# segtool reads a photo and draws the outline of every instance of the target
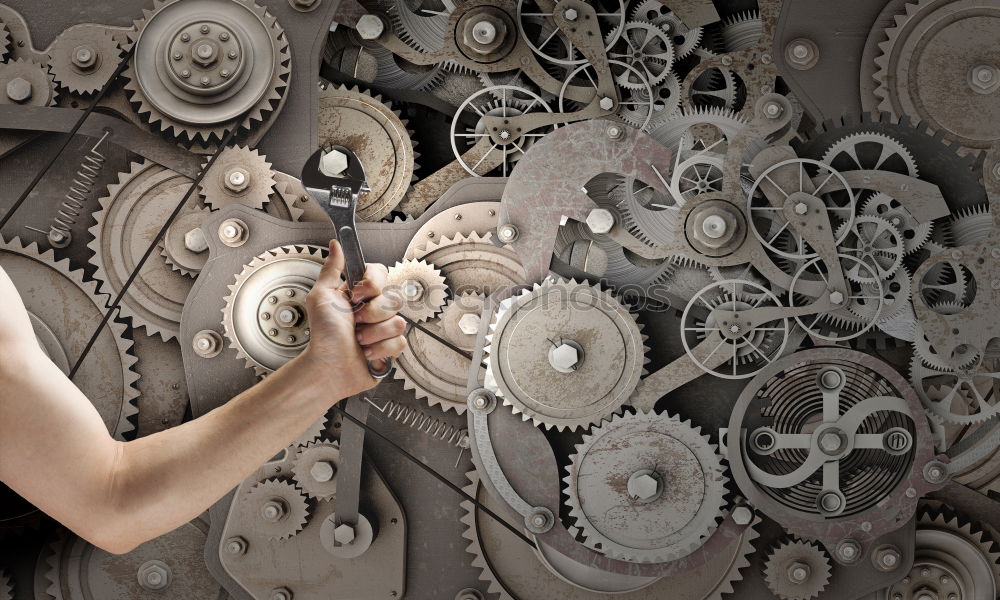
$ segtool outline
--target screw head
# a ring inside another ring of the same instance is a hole
[[[374,40],[378,38],[383,34],[385,26],[382,20],[375,15],[367,14],[360,17],[356,25],[356,30],[359,36],[365,40]]]
[[[472,313],[465,313],[458,319],[458,326],[460,330],[463,333],[467,335],[474,335],[478,334],[481,319],[479,315]]]
[[[168,587],[171,581],[171,572],[168,566],[164,562],[157,560],[151,560],[142,564],[139,568],[137,574],[138,581],[141,587],[148,590],[155,591],[162,590]]]
[[[197,355],[203,358],[212,358],[216,356],[221,352],[223,345],[223,341],[220,335],[216,332],[209,329],[198,331],[192,338],[192,347]]]
[[[831,429],[826,431],[820,435],[818,442],[821,449],[828,454],[832,454],[836,453],[841,449],[844,440],[839,432]]]
[[[496,39],[497,33],[496,27],[492,22],[485,20],[475,23],[472,29],[472,34],[473,38],[477,43],[485,45],[491,43]]]
[[[989,65],[976,65],[970,70],[968,79],[971,87],[975,91],[982,94],[989,93],[997,89],[1000,84],[1000,74],[995,66]]]
[[[237,536],[228,539],[225,546],[228,554],[235,555],[241,555],[245,553],[247,548],[247,543],[244,538]]]
[[[283,501],[277,497],[269,500],[263,504],[260,511],[261,517],[265,520],[271,522],[277,522],[284,516],[287,510]]]
[[[842,380],[842,376],[838,371],[830,369],[820,374],[820,382],[823,387],[827,389],[834,389],[840,386]],[[833,300],[832,295],[840,292],[831,292],[831,301]]]
[[[354,527],[347,523],[343,523],[334,529],[334,541],[340,545],[350,545],[354,540],[356,535]]]
[[[713,214],[705,217],[702,223],[703,234],[713,239],[718,239],[724,236],[727,232],[728,227],[725,220],[721,215]]]
[[[823,510],[829,513],[834,513],[839,511],[843,505],[843,500],[839,495],[833,492],[826,492],[821,495],[819,499],[819,504]]]
[[[32,97],[32,85],[28,80],[22,77],[16,77],[7,82],[6,91],[7,96],[12,102],[19,103],[27,102]]]
[[[830,302],[835,305],[841,304],[844,300],[844,296],[842,292],[836,291],[832,291],[829,295]]]
[[[795,214],[799,215],[803,215],[807,214],[808,210],[808,206],[804,202],[800,202],[795,204],[794,209]]]
[[[414,280],[407,280],[403,283],[401,291],[404,298],[408,301],[418,301],[424,294],[424,286],[420,281]]]
[[[610,232],[616,222],[613,214],[609,210],[601,208],[595,208],[590,211],[585,221],[589,229],[596,234],[606,234]]]
[[[276,588],[271,591],[270,600],[292,600],[293,596],[292,591],[285,587]]]
[[[835,553],[842,562],[849,563],[855,562],[860,558],[861,552],[861,547],[859,543],[852,539],[844,539],[836,547]]]
[[[71,61],[73,65],[81,69],[87,69],[93,67],[96,63],[96,53],[92,47],[88,45],[81,45],[74,48],[71,55]]]
[[[796,584],[801,584],[807,580],[811,573],[811,569],[809,565],[803,562],[795,562],[788,566],[787,575],[789,581]]]
[[[348,159],[347,155],[340,151],[332,148],[330,151],[324,153],[321,157],[319,166],[320,172],[329,177],[337,177],[342,175],[348,168]]]
[[[518,237],[519,233],[518,228],[511,224],[505,224],[499,226],[497,230],[498,237],[501,242],[508,243],[514,242]]]

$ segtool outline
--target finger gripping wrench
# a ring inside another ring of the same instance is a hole
[[[340,145],[318,150],[307,160],[302,173],[302,181],[307,190],[332,219],[345,257],[345,276],[350,290],[364,277],[366,265],[356,228],[356,208],[359,196],[370,191],[362,164],[350,150]],[[386,358],[368,362],[368,371],[374,379],[384,379],[392,371],[392,358]],[[329,153],[339,153],[345,157],[347,162],[342,172],[332,175],[323,169],[323,157]]]

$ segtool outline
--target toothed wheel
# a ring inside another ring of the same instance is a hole
[[[299,449],[292,469],[296,483],[308,495],[319,500],[332,500],[335,496],[337,484],[336,475],[340,465],[339,443],[321,440],[306,445]]]
[[[302,352],[308,344],[310,335],[309,320],[305,305],[308,292],[312,289],[328,253],[325,248],[307,245],[291,245],[275,248],[257,256],[236,276],[234,284],[230,285],[223,310],[223,328],[230,347],[237,350],[237,354],[259,377],[269,374]]]
[[[635,71],[613,71],[617,85],[626,89],[637,90],[660,84],[669,77],[675,57],[673,44],[669,35],[658,27],[650,23],[637,21],[625,22],[623,28],[613,30],[608,34],[607,38],[618,37],[617,41],[608,52],[608,58],[620,61],[632,67]]]
[[[251,522],[259,533],[273,540],[286,540],[301,531],[306,524],[310,511],[305,494],[297,487],[285,481],[274,479],[269,479],[254,485],[238,500],[239,504],[238,509],[244,511],[246,522]]]
[[[208,258],[207,244],[204,232],[200,230],[201,225],[211,213],[210,208],[199,206],[191,206],[178,215],[168,228],[163,238],[159,243],[160,253],[166,262],[173,270],[190,277],[197,277]]]
[[[199,191],[206,205],[214,211],[233,204],[239,204],[262,210],[268,202],[276,184],[270,162],[255,149],[242,146],[232,146],[224,149],[206,174],[199,187]]]
[[[321,146],[341,145],[353,151],[365,169],[371,191],[358,200],[357,218],[368,221],[377,221],[384,218],[395,209],[409,191],[417,169],[415,143],[406,121],[400,118],[400,113],[379,96],[373,96],[357,89],[330,85],[320,90],[318,119],[319,127],[318,138]]]
[[[449,292],[445,279],[437,268],[423,260],[405,259],[389,269],[385,290],[400,294],[404,303],[399,313],[417,322],[423,322],[436,316],[444,306]]]
[[[233,126],[245,131],[262,121],[277,107],[286,90],[290,73],[290,53],[284,31],[268,11],[251,0],[220,2],[209,0],[156,0],[153,10],[147,10],[130,35],[135,51],[129,68],[123,73],[128,80],[125,87],[137,109],[154,127],[181,140],[209,144],[219,142]],[[245,114],[239,123],[233,122]]]
[[[0,61],[4,61],[7,60],[10,49],[11,41],[10,32],[5,23],[0,20]]]
[[[887,220],[880,217],[858,216],[852,222],[846,235],[839,229],[836,236],[843,240],[839,246],[838,251],[858,259],[859,263],[848,262],[844,267],[844,275],[852,281],[863,284],[872,283],[877,279],[883,281],[889,278],[901,267],[905,251],[902,234]],[[847,229],[845,222],[840,229]]]
[[[704,36],[702,27],[689,28],[664,4],[659,0],[643,0],[634,7],[630,15],[630,19],[647,21],[655,25],[670,36],[675,47],[676,57],[680,59],[685,58],[695,51]]]
[[[429,242],[421,249],[414,251],[409,258],[422,260],[435,266],[447,280],[450,289],[460,293],[468,291],[490,295],[499,290],[510,289],[526,283],[523,269],[515,252],[508,246],[499,246],[494,244],[492,231],[481,234],[473,232],[468,235],[457,234],[450,238],[444,238]]]
[[[973,425],[986,422],[1000,413],[1000,397],[997,392],[1000,381],[1000,358],[993,351],[984,355],[968,346],[959,345],[951,359],[953,365],[930,349],[931,355],[925,357],[923,349],[911,360],[910,375],[912,384],[929,414],[942,422],[963,425]]]
[[[738,13],[727,18],[722,22],[721,33],[722,42],[726,52],[735,52],[753,47],[763,33],[764,27],[758,11],[752,10]]]
[[[19,58],[17,60],[0,63],[0,93],[0,103],[33,106],[52,106],[56,103],[57,91],[54,79],[46,67],[27,59]]]
[[[72,93],[89,94],[100,91],[117,69],[121,58],[121,47],[106,27],[89,24],[83,24],[68,28],[56,38],[49,50],[49,68],[60,87]]]
[[[570,514],[581,529],[585,545],[612,558],[638,563],[665,562],[679,559],[693,552],[715,529],[721,514],[727,479],[715,446],[688,422],[663,414],[638,412],[615,417],[585,434],[572,457],[565,480]]]
[[[840,171],[865,170],[876,170],[889,171],[914,177],[919,175],[918,166],[911,152],[892,136],[875,131],[852,133],[832,144],[823,155],[821,161]]]
[[[73,270],[68,259],[56,260],[51,249],[41,253],[35,244],[25,246],[18,237],[8,242],[0,236],[0,266],[10,278],[21,296],[42,350],[63,373],[67,374],[81,355],[96,327],[102,320],[109,298],[105,293],[98,293],[97,282],[85,280],[83,270]],[[139,393],[134,386],[139,377],[135,369],[137,359],[132,353],[133,344],[126,336],[126,326],[112,319],[106,323],[73,381],[93,404],[111,435],[118,440],[135,429],[130,419],[139,413],[135,403]]]
[[[576,429],[597,423],[620,408],[637,385],[645,363],[643,337],[634,316],[611,295],[597,287],[570,280],[547,281],[502,302],[491,327],[485,383],[524,419],[549,428]]]
[[[905,254],[909,255],[923,247],[930,238],[933,228],[933,221],[918,222],[900,202],[883,193],[875,193],[865,200],[861,209],[861,214],[865,216],[878,217],[885,219],[901,233]]]
[[[782,600],[812,600],[826,589],[831,575],[831,562],[825,551],[814,542],[794,540],[781,543],[769,553],[764,570],[765,580],[769,589]]]

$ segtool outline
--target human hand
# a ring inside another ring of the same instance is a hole
[[[347,397],[372,388],[378,382],[369,374],[367,362],[397,356],[406,348],[406,339],[402,336],[405,326],[404,320],[396,314],[403,303],[398,297],[383,295],[382,290],[387,278],[387,268],[380,264],[368,264],[364,277],[350,292],[342,278],[345,265],[344,254],[338,241],[330,242],[330,253],[306,301],[311,333],[310,344],[300,357],[312,370],[309,375],[329,385],[331,390],[336,390],[339,397]]]

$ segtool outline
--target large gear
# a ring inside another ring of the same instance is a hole
[[[445,278],[437,268],[423,260],[405,259],[388,269],[388,276],[385,289],[397,293],[402,297],[404,303],[399,313],[417,322],[426,321],[436,316],[444,306],[448,296],[448,289]]]
[[[635,317],[610,294],[597,287],[570,280],[551,280],[502,302],[490,327],[485,385],[492,390],[523,419],[548,428],[575,429],[599,423],[620,408],[637,385],[645,363],[644,339]]]
[[[721,511],[727,478],[714,445],[691,424],[665,414],[639,412],[615,417],[584,435],[571,458],[566,479],[567,503],[587,546],[610,557],[632,562],[667,562],[686,556],[699,547],[715,528]]]
[[[279,479],[267,479],[254,485],[238,499],[237,510],[245,511],[248,522],[253,522],[259,533],[273,540],[286,540],[300,532],[306,524],[310,514],[310,508],[305,495],[302,490],[290,483]]]
[[[57,37],[50,47],[48,53],[50,70],[60,87],[74,94],[91,94],[100,90],[117,70],[121,57],[121,48],[114,36],[105,27],[89,24],[82,24],[67,29]]]
[[[319,141],[321,146],[340,145],[353,151],[364,166],[372,190],[358,201],[357,214],[362,220],[377,221],[387,216],[403,199],[410,189],[416,168],[415,143],[405,121],[396,110],[379,96],[373,96],[354,88],[327,86],[320,90],[319,104]]]
[[[675,46],[676,55],[678,59],[685,58],[695,51],[701,42],[703,34],[702,27],[689,28],[664,4],[658,0],[641,0],[632,10],[630,18],[634,20],[642,20],[647,21],[657,26],[670,35]]]
[[[224,149],[219,155],[200,183],[199,190],[205,204],[213,210],[217,210],[232,204],[241,204],[262,210],[268,202],[276,184],[271,165],[256,149],[240,146],[232,146]]]
[[[68,374],[94,332],[94,327],[102,321],[109,298],[99,291],[96,283],[85,279],[82,270],[72,268],[69,259],[56,260],[52,250],[40,252],[36,244],[24,245],[18,237],[7,242],[0,236],[0,267],[10,278],[20,293],[43,351],[63,373]],[[92,350],[81,365],[73,381],[94,405],[111,435],[117,439],[123,439],[135,429],[133,422],[138,412],[136,401],[139,395],[135,385],[140,375],[134,370],[137,360],[132,351],[132,343],[126,336],[126,327],[112,318],[103,327]]]
[[[336,474],[340,465],[340,452],[338,443],[323,439],[318,441],[311,442],[299,448],[292,469],[296,483],[308,495],[319,500],[328,501],[335,497],[337,485]]]
[[[0,104],[13,104],[33,106],[54,106],[57,99],[57,88],[54,80],[47,68],[31,60],[19,58],[15,60],[0,63],[0,90],[7,92],[0,95]]]
[[[783,600],[811,600],[821,594],[828,585],[831,574],[831,563],[826,553],[817,543],[792,540],[781,543],[772,549],[765,564],[764,576],[769,590]]]
[[[493,241],[494,237],[490,231],[483,234],[472,232],[468,235],[458,234],[429,242],[421,248],[413,248],[407,252],[407,258],[422,260],[435,266],[446,279],[450,290],[459,294],[470,291],[490,295],[499,290],[510,289],[525,284],[524,272],[515,252],[510,247],[494,245]]]
[[[181,140],[206,144],[218,142],[233,126],[244,131],[263,121],[277,106],[286,90],[290,73],[290,55],[286,36],[274,16],[251,0],[216,1],[212,0],[156,0],[152,10],[146,10],[129,39],[136,46],[130,66],[123,72],[128,81],[125,86],[138,110],[156,128]],[[163,60],[160,53],[167,53],[171,60]]]
[[[225,299],[222,322],[228,343],[258,376],[269,374],[300,353],[309,343],[309,320],[305,306],[306,296],[316,281],[328,251],[318,246],[291,245],[275,248],[255,257],[235,278],[235,283],[228,286],[229,292]]]

